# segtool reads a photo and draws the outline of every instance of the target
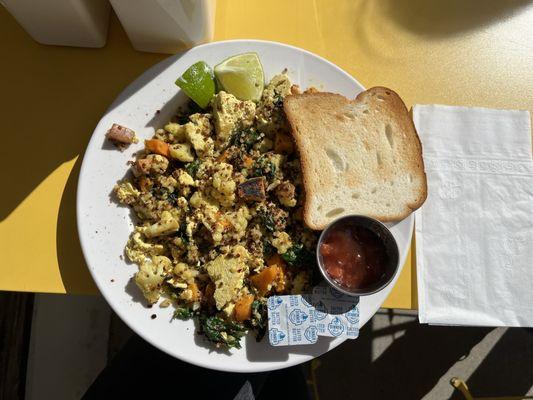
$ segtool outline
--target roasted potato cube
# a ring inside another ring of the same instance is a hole
[[[134,131],[126,127],[117,124],[113,124],[111,128],[108,131],[106,137],[113,142],[117,142],[125,144],[137,143],[139,139],[137,139]]]
[[[276,187],[275,192],[281,204],[287,207],[293,207],[297,204],[295,187],[292,183],[288,181],[284,181]]]
[[[146,175],[150,173],[150,169],[152,162],[152,160],[145,158],[144,159],[140,159],[136,160],[132,167],[132,171],[135,176],[138,177],[144,175]]]
[[[238,196],[246,201],[261,201],[265,200],[266,196],[265,191],[265,179],[262,177],[257,177],[249,179],[242,183],[238,185]]]

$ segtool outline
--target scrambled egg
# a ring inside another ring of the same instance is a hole
[[[285,73],[274,77],[266,87],[259,102],[241,101],[223,90],[215,95],[208,109],[201,113],[186,113],[157,130],[152,141],[157,144],[137,153],[137,159],[132,164],[134,178],[118,183],[114,189],[118,202],[130,206],[139,219],[126,247],[125,254],[140,267],[134,279],[149,304],[156,304],[163,296],[162,307],[174,304],[177,318],[197,316],[208,339],[227,346],[238,346],[239,332],[266,326],[265,301],[273,293],[298,293],[308,290],[314,267],[310,261],[316,245],[316,234],[303,226],[301,219],[303,196],[299,162],[283,111],[283,98],[291,92],[291,84]],[[266,270],[275,264],[277,268]]]
[[[292,244],[289,234],[285,232],[276,232],[274,233],[274,237],[272,240],[272,245],[277,249],[279,254],[283,254],[285,253],[291,248]]]
[[[138,190],[134,188],[130,182],[126,182],[120,184],[116,186],[115,191],[117,197],[120,202],[126,204],[130,204],[134,203],[140,194]]]
[[[236,246],[233,255],[220,255],[206,265],[206,269],[211,279],[215,285],[214,298],[216,303],[216,307],[221,311],[229,303],[234,301],[237,297],[241,288],[243,287],[245,274],[249,271],[246,263],[248,256],[247,250],[241,246]]]
[[[213,110],[215,122],[216,134],[219,143],[225,143],[231,136],[236,129],[241,129],[251,127],[254,121],[256,105],[251,101],[240,101],[234,96],[223,91],[220,91],[215,97],[213,104]]]

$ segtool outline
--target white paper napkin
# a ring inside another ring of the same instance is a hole
[[[483,326],[533,326],[533,170],[530,117],[529,112],[429,105],[413,106],[413,118],[423,145],[425,167],[428,180],[428,199],[421,209],[416,212],[416,244],[419,314],[420,323]]]

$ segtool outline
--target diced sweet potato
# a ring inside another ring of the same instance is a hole
[[[243,158],[243,166],[246,168],[250,168],[252,167],[254,163],[254,159],[253,158],[246,155]]]
[[[285,290],[287,283],[287,279],[286,262],[279,254],[275,253],[267,259],[267,266],[278,266],[278,274],[275,280],[274,286],[275,286],[277,292],[281,292]]]
[[[280,267],[282,267],[286,266],[286,262],[285,261],[279,254],[275,253],[267,259],[267,266],[277,265]]]
[[[265,181],[263,177],[258,177],[249,179],[242,183],[238,185],[238,196],[246,201],[262,201],[266,198],[265,187]]]
[[[234,319],[239,322],[242,322],[250,319],[252,312],[251,307],[254,299],[254,295],[248,294],[250,295],[245,295],[238,299],[236,303],[233,311],[234,315]]]
[[[219,211],[218,210],[215,214],[217,219],[216,218],[216,222],[224,227],[224,229],[228,229],[232,226],[230,222],[227,218],[224,217],[224,214]]]
[[[150,140],[145,140],[145,148],[152,153],[158,154],[167,157],[169,157],[169,145],[165,142],[161,140],[157,139],[152,139]]]
[[[228,159],[231,153],[230,151],[226,149],[217,157],[216,161],[219,162],[226,162]]]
[[[281,268],[274,264],[274,265],[268,267],[264,269],[259,273],[250,277],[250,279],[254,287],[258,290],[260,295],[265,295],[271,288],[271,287],[275,282]]]
[[[191,290],[192,294],[192,296],[191,301],[196,302],[200,300],[201,298],[201,293],[196,283],[189,283],[187,287],[188,290]]]
[[[286,288],[288,283],[288,279],[286,266],[279,266],[279,271],[274,284],[277,293],[278,292],[282,292],[287,289]]]

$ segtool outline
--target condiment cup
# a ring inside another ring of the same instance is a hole
[[[319,238],[316,253],[317,262],[320,270],[325,280],[334,288],[340,292],[352,296],[361,296],[374,294],[387,286],[393,279],[399,267],[399,252],[396,240],[390,230],[384,224],[377,220],[372,218],[360,215],[348,215],[337,219],[330,223],[322,232]],[[321,253],[321,245],[329,232],[338,227],[341,224],[347,224],[357,227],[362,227],[368,229],[377,235],[381,240],[386,250],[388,258],[384,273],[381,279],[374,283],[364,288],[349,288],[342,285],[335,281],[328,273],[325,267]]]

